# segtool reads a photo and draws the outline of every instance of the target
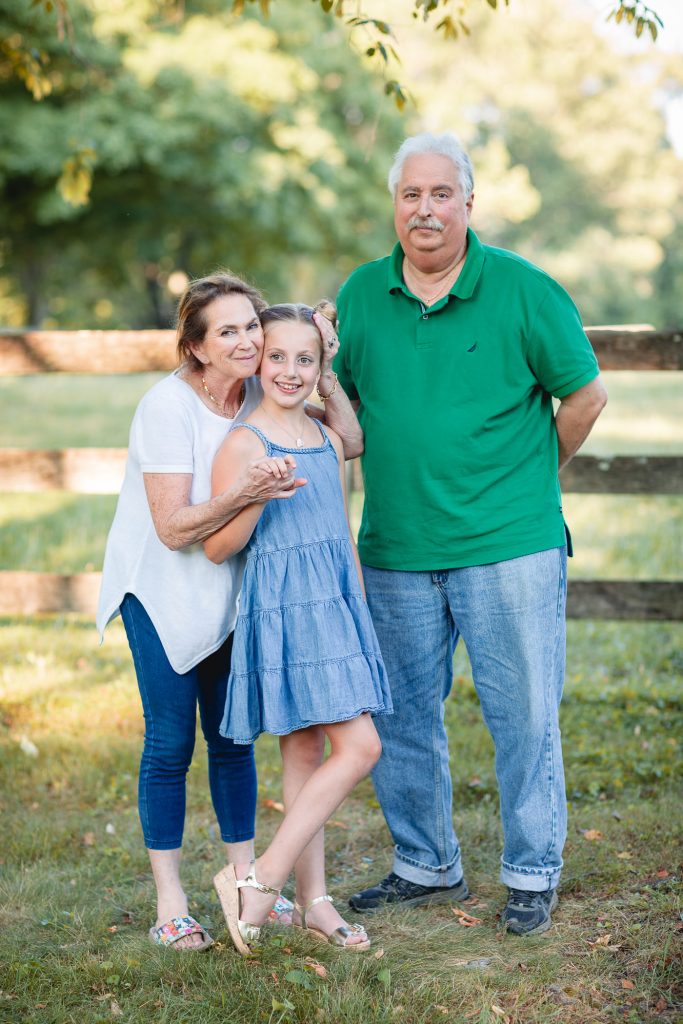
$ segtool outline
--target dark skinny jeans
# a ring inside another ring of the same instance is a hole
[[[145,735],[140,767],[138,791],[139,813],[147,849],[163,850],[179,848],[182,844],[186,804],[186,776],[192,759],[195,743],[197,703],[208,752],[208,771],[211,796],[223,842],[237,842],[252,839],[254,834],[257,783],[253,747],[234,743],[218,734],[225,704],[232,643],[232,634],[219,649],[185,674],[178,674],[171,667],[157,633],[144,607],[134,595],[126,594],[121,605],[121,614],[134,661],[145,720]]]

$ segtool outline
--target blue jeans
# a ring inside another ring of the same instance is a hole
[[[171,667],[157,633],[142,604],[134,595],[126,594],[120,610],[135,665],[145,721],[145,735],[140,767],[138,794],[139,813],[146,846],[155,850],[178,849],[182,844],[186,799],[186,777],[194,750],[198,703],[202,730],[207,743],[210,791],[223,842],[236,842],[252,839],[254,834],[257,783],[253,747],[235,744],[218,733],[224,710],[232,644],[232,634],[219,649],[187,673],[179,674]]]
[[[463,873],[459,843],[452,823],[452,788],[443,704],[452,686],[452,658],[460,635],[466,644],[483,715],[493,739],[504,837],[500,879],[506,886],[535,891],[554,889],[559,881],[566,830],[566,802],[558,715],[564,679],[565,641],[566,549],[562,547],[492,564],[433,572],[384,570],[363,566],[368,601],[388,674],[395,714],[374,720],[384,749],[373,775],[375,789],[395,843],[394,871],[404,879],[428,886],[449,886],[459,881]]]

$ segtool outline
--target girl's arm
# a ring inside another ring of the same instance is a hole
[[[352,534],[349,517],[343,444],[340,437],[332,430],[328,427],[327,432],[338,456],[340,481],[344,503],[349,536],[363,596],[365,597],[365,589],[361,565],[356,545]]]
[[[217,495],[231,488],[243,472],[245,467],[256,460],[265,482],[270,481],[274,484],[279,481],[292,480],[295,461],[291,455],[281,458],[264,458],[262,442],[250,431],[238,430],[229,434],[217,454],[212,468],[212,494]],[[243,549],[249,540],[266,504],[266,500],[254,501],[243,508],[227,523],[203,541],[204,550],[208,558],[218,565]],[[292,481],[291,491],[280,492],[282,497],[295,493],[296,487]],[[305,481],[296,481],[297,486]]]

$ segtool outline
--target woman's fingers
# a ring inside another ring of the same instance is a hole
[[[331,363],[336,355],[339,348],[339,343],[337,335],[330,321],[320,313],[314,313],[313,318],[323,340],[323,363]]]
[[[260,500],[269,500],[274,498],[291,496],[296,490],[307,482],[305,478],[295,478],[294,473],[296,466],[296,460],[290,455],[283,457],[266,457],[251,463],[250,472],[254,489],[254,496]]]

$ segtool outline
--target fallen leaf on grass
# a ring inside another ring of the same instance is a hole
[[[110,1011],[113,1017],[117,1017],[121,1016],[123,1011],[121,1010],[120,1006],[116,1000],[112,1000],[110,1007]]]
[[[655,1008],[658,1012],[662,1012],[668,1008],[668,1004],[666,999],[664,997],[660,997],[656,1004],[655,1003]]]
[[[618,852],[616,856],[619,859],[625,860],[632,859],[633,854],[628,851]]]
[[[85,833],[82,837],[82,844],[87,847],[95,846],[95,836],[94,832],[90,831]]]
[[[491,1004],[491,1010],[495,1015],[499,1017],[503,1020],[504,1024],[510,1024],[511,1018],[507,1014],[504,1009],[500,1007],[495,1004]]]
[[[602,947],[610,950],[611,951],[616,951],[620,949],[621,945],[611,945],[611,933],[607,933],[601,936],[600,936],[594,941],[588,940],[588,945],[593,948]]]
[[[448,1007],[445,1006],[440,1004],[435,1004],[434,1009],[445,1015],[449,1013]]]
[[[592,841],[601,840],[603,837],[603,833],[596,829],[589,829],[585,830],[581,829],[580,831],[583,836],[585,840]]]
[[[48,1004],[44,1003],[37,1003],[39,1004],[35,1004],[35,1009],[42,1009],[47,1008]]]
[[[634,990],[636,986],[635,986],[634,982],[629,979],[621,979],[621,988],[628,990]]]
[[[295,969],[288,972],[285,976],[285,980],[291,984],[311,991],[314,985],[309,975],[304,971]]]
[[[274,972],[271,972],[271,977],[275,985],[279,985],[279,978],[276,972],[272,971]]]
[[[325,966],[309,957],[305,957],[304,962],[306,969],[313,971],[318,976],[323,979],[326,979],[328,973]]]
[[[670,875],[669,871],[665,869],[656,872],[656,874],[657,878],[661,879],[665,879],[669,877]]]
[[[379,947],[374,954],[374,958],[376,959],[380,959],[384,956],[385,952],[383,948]]]
[[[472,927],[482,923],[481,919],[479,919],[468,914],[459,908],[451,907],[452,911],[458,919],[458,923],[464,927]]]
[[[341,821],[337,820],[328,820],[325,827],[335,827],[340,828],[344,830],[348,830],[348,825]]]
[[[111,933],[115,933],[119,930],[117,925],[113,925],[108,927],[107,931]]]
[[[448,966],[455,968],[461,967],[467,969],[484,969],[490,965],[492,961],[491,958],[481,958],[483,959],[467,960],[460,960],[448,961]]]
[[[262,806],[266,808],[275,810],[283,814],[285,809],[281,802],[270,799],[264,799],[262,802]]]
[[[479,787],[483,784],[481,778],[477,776],[473,776],[468,783],[468,787],[473,788]]]
[[[19,741],[19,745],[22,752],[28,756],[33,757],[37,757],[39,753],[37,746],[26,736],[22,735]]]

